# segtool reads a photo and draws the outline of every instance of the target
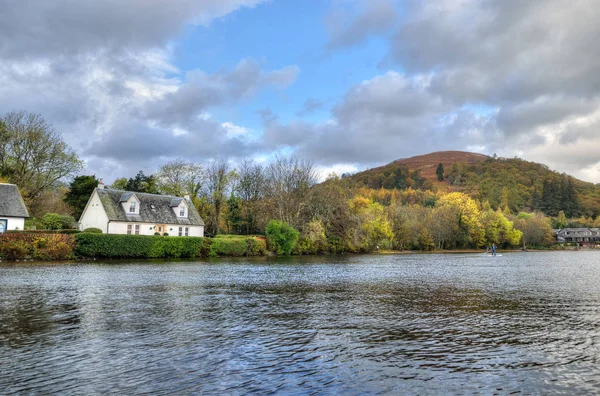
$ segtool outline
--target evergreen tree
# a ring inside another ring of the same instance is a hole
[[[232,192],[227,202],[227,216],[226,216],[228,228],[228,233],[240,234],[242,222],[243,221],[242,214],[242,202],[240,198],[236,196]]]
[[[444,167],[442,163],[439,163],[439,164],[436,170],[436,173],[438,181],[442,182],[444,179]]]
[[[153,175],[146,176],[143,171],[140,170],[137,175],[133,178],[129,178],[125,189],[128,191],[148,193],[154,194],[158,194],[159,192],[156,179]]]
[[[581,207],[579,199],[577,192],[575,188],[575,183],[571,177],[567,176],[565,181],[566,185],[564,190],[563,197],[565,212],[567,216],[572,218],[577,217],[581,214]]]
[[[99,181],[94,175],[92,176],[81,175],[74,178],[69,186],[69,190],[64,197],[64,202],[71,206],[73,209],[74,218],[78,219],[81,215],[93,191],[98,185]]]

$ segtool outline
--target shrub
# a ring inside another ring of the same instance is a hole
[[[202,257],[205,252],[204,239],[197,237],[188,237],[166,238],[159,236],[126,235],[81,233],[76,235],[77,244],[75,250],[76,255],[86,257],[109,258],[179,258],[183,257],[188,258]]]
[[[0,255],[3,259],[11,261],[20,260],[24,259],[29,257],[29,247],[31,246],[24,241],[14,240],[16,241],[8,241],[5,243],[0,244]]]
[[[265,238],[250,237],[246,238],[247,250],[247,255],[254,256],[264,256],[267,251],[266,242]]]
[[[213,238],[211,246],[210,255],[211,257],[220,256],[232,256],[237,257],[246,255],[247,248],[247,244],[245,239],[239,238]]]
[[[67,215],[60,215],[61,229],[76,229],[77,227],[77,223],[74,218],[73,216]]]
[[[30,219],[25,219],[25,223],[24,225],[26,230],[30,230],[41,229],[45,228],[43,223],[41,219],[35,218],[28,218]]]
[[[74,237],[72,235],[62,234],[48,234],[46,235],[36,236],[33,241],[34,248],[32,254],[33,258],[40,260],[63,260],[72,258],[74,249],[75,241]]]
[[[313,220],[304,226],[303,231],[298,240],[295,244],[292,252],[299,255],[308,254],[319,254],[330,251],[325,234],[324,228],[321,222],[317,220]]]
[[[202,238],[198,254],[198,257],[203,258],[207,258],[210,256],[211,252],[212,239],[208,238]]]
[[[81,231],[73,229],[61,230],[45,230],[41,229],[43,230],[10,230],[5,232],[5,233],[18,234],[73,234],[80,233]]]
[[[39,233],[21,232],[19,233],[8,233],[0,236],[0,256],[8,260],[17,260],[31,258],[42,260],[60,260],[72,258],[75,241],[74,236],[55,233]]]
[[[272,220],[266,225],[266,230],[268,245],[270,250],[278,254],[282,254],[289,255],[291,252],[293,247],[299,236],[298,231],[284,221]]]
[[[266,254],[266,242],[264,238],[239,236],[237,235],[219,235],[211,240],[211,243],[209,255],[212,257],[221,256],[231,256],[235,257],[248,256],[261,256]]]
[[[88,233],[101,234],[103,233],[101,229],[93,227],[91,227],[83,230],[84,233]]]
[[[42,222],[45,228],[49,230],[58,230],[62,228],[63,221],[62,220],[61,215],[60,215],[56,213],[48,213],[44,215]]]

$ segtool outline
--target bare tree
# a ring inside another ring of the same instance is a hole
[[[293,156],[287,157],[277,156],[273,162],[266,168],[266,197],[271,201],[274,210],[273,217],[277,219],[285,221],[297,227],[297,223],[301,209],[308,199],[311,187],[315,185],[318,179],[318,174],[313,163],[309,161],[300,160]]]
[[[244,159],[238,164],[237,175],[238,175],[236,189],[236,193],[242,201],[242,213],[243,221],[246,234],[258,231],[258,221],[259,213],[261,208],[260,201],[264,195],[265,189],[265,169],[261,164],[257,164],[248,159]]]

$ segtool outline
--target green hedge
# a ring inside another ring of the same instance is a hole
[[[231,256],[235,257],[248,256],[261,256],[266,254],[266,241],[263,239],[248,237],[243,237],[228,236],[224,237],[219,237],[213,238],[210,250],[210,257],[223,256]]]
[[[77,234],[81,232],[80,230],[74,229],[49,230],[39,229],[37,230],[7,230],[6,233],[10,233],[14,234],[15,233],[36,234],[45,234],[43,235],[52,234]]]
[[[103,234],[80,233],[75,236],[76,240],[75,255],[82,257],[111,258],[121,259],[144,258],[184,258],[207,257],[210,251],[210,243],[203,238],[195,237],[176,237],[129,235]]]

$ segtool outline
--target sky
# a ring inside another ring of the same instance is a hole
[[[539,162],[587,181],[600,182],[600,8],[594,0],[297,0],[0,0],[0,115],[18,109],[41,114],[87,164],[82,174],[93,174],[109,183],[118,177],[133,177],[140,169],[149,175],[176,158],[205,164],[214,159],[239,160],[249,158],[268,163],[275,155],[292,155],[315,162],[323,174],[353,172],[411,156],[445,150],[463,150]]]

